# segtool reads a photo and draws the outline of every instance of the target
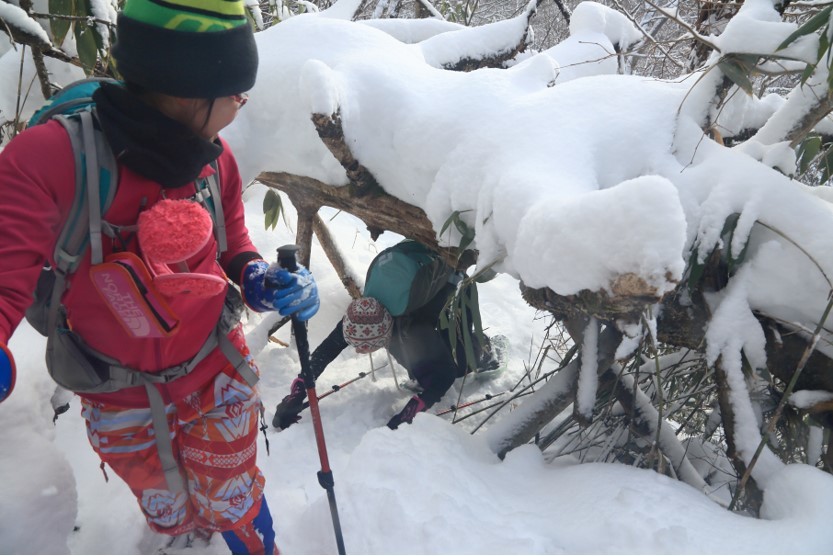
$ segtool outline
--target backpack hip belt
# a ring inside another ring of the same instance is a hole
[[[185,491],[185,486],[173,451],[163,398],[155,384],[166,384],[185,376],[195,369],[202,360],[218,347],[248,385],[253,388],[260,379],[227,336],[239,323],[243,309],[242,297],[235,288],[229,287],[221,316],[200,350],[188,361],[153,373],[141,371],[124,366],[117,361],[92,349],[75,333],[64,327],[57,327],[49,337],[47,344],[47,367],[52,378],[61,386],[76,393],[109,393],[132,387],[144,386],[148,396],[157,449],[170,491],[176,493]]]

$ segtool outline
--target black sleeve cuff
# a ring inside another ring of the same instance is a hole
[[[316,379],[323,373],[325,369],[348,345],[343,335],[342,326],[342,320],[340,319],[335,327],[329,335],[314,351],[310,358],[310,367]]]
[[[235,256],[228,264],[225,270],[230,279],[239,286],[241,281],[243,269],[250,261],[263,258],[258,252],[242,252]]]

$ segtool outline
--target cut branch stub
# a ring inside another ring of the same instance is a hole
[[[312,121],[321,140],[344,169],[351,184],[354,196],[362,196],[374,193],[378,194],[383,190],[369,170],[360,164],[354,157],[345,140],[340,111],[330,115],[315,113],[311,116]]]
[[[521,283],[521,289],[524,300],[534,308],[551,312],[557,319],[564,320],[575,319],[585,315],[596,317],[603,321],[622,320],[626,322],[638,322],[646,306],[657,303],[661,299],[654,294],[649,295],[648,290],[637,288],[630,288],[622,292],[625,295],[610,295],[604,291],[595,291],[583,290],[574,295],[564,296],[557,294],[549,288],[532,289]],[[624,282],[632,282],[630,278]]]

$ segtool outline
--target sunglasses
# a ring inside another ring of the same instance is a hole
[[[231,95],[232,100],[236,102],[241,109],[248,101],[249,97],[248,93],[242,93]]]

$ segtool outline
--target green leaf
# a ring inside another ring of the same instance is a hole
[[[735,254],[732,250],[733,241],[734,237],[740,217],[740,213],[732,213],[726,218],[721,235],[724,239],[728,263],[728,273],[731,277],[744,262],[748,247],[748,241],[746,241],[741,249],[740,253]]]
[[[802,84],[806,83],[806,82],[816,69],[817,64],[808,64],[805,68],[800,77],[800,83]]]
[[[483,332],[482,323],[479,307],[479,296],[476,282],[472,282],[469,287],[469,298],[472,315],[472,320],[475,334],[482,343]]]
[[[265,218],[265,227],[267,230],[274,229],[277,225],[281,215],[286,223],[286,218],[281,197],[278,193],[270,189],[265,193],[262,205]]]
[[[752,68],[748,67],[745,62],[732,54],[723,58],[718,64],[719,69],[735,84],[750,96],[753,94],[753,86],[749,77]]]
[[[690,268],[687,285],[690,290],[696,289],[703,274],[705,268],[705,264],[699,262],[698,250],[695,246],[692,250],[689,257],[688,267]]]
[[[776,50],[780,50],[788,46],[800,37],[814,32],[819,29],[829,21],[831,12],[833,6],[828,6],[811,18],[803,25],[790,35],[780,44]]]
[[[473,278],[477,283],[484,283],[488,282],[493,279],[497,276],[497,272],[491,268],[487,268],[482,271],[477,273]]]
[[[453,224],[461,237],[458,247],[461,253],[474,241],[474,230],[461,218],[461,214],[471,211],[467,210],[464,211],[454,211],[444,223],[440,231],[439,236],[443,235],[449,227]]]
[[[796,156],[798,164],[799,175],[805,173],[813,160],[814,160],[819,153],[822,145],[822,138],[818,135],[810,135],[803,140],[799,145],[796,151]]]
[[[62,44],[71,26],[71,21],[68,19],[54,18],[50,20],[50,26],[53,37],[54,44],[58,47]],[[48,9],[50,14],[58,16],[70,16],[74,15],[74,4],[73,0],[49,0],[48,5]]]
[[[826,31],[820,34],[819,41],[819,46],[817,54],[817,59],[821,60],[824,54],[827,52],[829,57],[830,51],[829,53],[830,43],[829,38]]]
[[[458,211],[454,211],[447,219],[444,223],[440,231],[439,235],[442,236],[449,227],[453,221],[453,220],[459,213]]]
[[[821,157],[821,161],[820,168],[821,166],[822,175],[821,179],[822,183],[826,182],[830,179],[833,174],[833,145],[830,146]]]
[[[78,55],[87,76],[92,74],[98,58],[98,52],[94,35],[90,28],[76,23],[74,27]]]
[[[461,304],[460,321],[461,325],[458,336],[462,337],[466,366],[473,371],[476,367],[476,361],[470,332],[468,304],[466,298],[465,288],[460,296],[460,306]]]

